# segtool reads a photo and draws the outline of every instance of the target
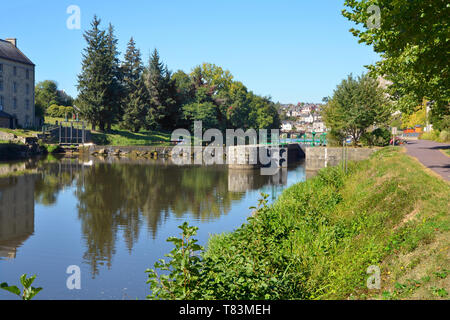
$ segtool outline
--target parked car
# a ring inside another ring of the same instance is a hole
[[[399,137],[395,137],[395,144],[394,143],[393,139],[390,140],[390,145],[399,145],[407,144],[407,140],[403,139]]]

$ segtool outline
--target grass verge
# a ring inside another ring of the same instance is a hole
[[[165,146],[170,146],[171,134],[157,131],[148,131],[142,130],[136,133],[126,130],[121,129],[118,125],[113,125],[111,131],[107,132],[91,131],[91,134],[93,142],[98,145],[123,146],[148,146],[152,145]],[[52,124],[59,123],[66,120],[63,118],[55,118],[47,116],[45,118],[46,124]]]
[[[196,261],[189,268],[184,265],[180,282],[184,298],[197,299],[402,299],[406,298],[429,299],[447,299],[450,286],[450,187],[448,183],[427,173],[419,163],[398,149],[388,147],[377,152],[367,160],[350,164],[347,175],[338,167],[322,169],[315,178],[286,189],[273,205],[269,206],[262,200],[254,216],[238,229],[233,232],[213,236],[202,253],[200,262]],[[367,281],[371,275],[367,273],[370,266],[380,267],[381,289],[367,289]],[[156,284],[153,280],[152,290],[161,293],[168,282]],[[168,296],[177,298],[172,291]]]
[[[171,135],[169,133],[165,133],[156,131],[142,131],[135,133],[125,130],[115,128],[109,132],[103,133],[94,131],[91,133],[93,142],[98,145],[125,146],[146,146],[151,145],[170,146]]]
[[[419,139],[430,140],[443,143],[448,142],[450,142],[450,134],[448,130],[444,130],[440,131],[436,130],[432,130],[431,132],[424,132],[421,136],[420,134]]]
[[[16,129],[0,128],[0,131],[13,134],[19,137],[32,137],[39,133],[38,131],[23,129]]]

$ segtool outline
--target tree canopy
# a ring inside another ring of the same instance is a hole
[[[323,110],[322,114],[327,127],[331,129],[331,134],[340,141],[348,136],[352,138],[354,144],[357,144],[364,133],[373,125],[382,125],[390,118],[391,109],[384,92],[380,87],[378,81],[372,78],[368,75],[363,75],[355,78],[350,74],[347,79],[343,80],[337,87],[334,92],[333,96]]]
[[[46,111],[51,105],[72,106],[73,104],[73,98],[62,90],[58,90],[58,84],[54,81],[50,80],[46,80],[37,83],[35,87],[35,101],[36,109],[39,110],[39,115],[43,116]]]
[[[344,16],[357,24],[360,28],[351,28],[353,35],[359,38],[359,42],[373,46],[375,52],[379,53],[382,59],[374,65],[368,67],[373,75],[379,75],[392,82],[390,86],[390,95],[395,99],[400,110],[407,113],[412,113],[424,98],[432,102],[431,121],[438,126],[445,116],[450,115],[449,99],[450,95],[450,89],[448,64],[450,51],[449,40],[449,24],[450,8],[447,0],[422,0],[418,1],[402,0],[347,0],[343,12]],[[379,24],[375,26],[369,25],[374,15],[374,6],[378,6],[380,10]]]
[[[280,120],[276,107],[270,98],[257,96],[246,88],[243,83],[234,80],[231,72],[211,63],[203,63],[193,68],[189,74],[181,70],[172,73],[162,60],[157,49],[153,50],[145,67],[142,63],[141,53],[132,37],[129,41],[123,63],[118,60],[117,42],[112,25],[106,30],[100,29],[100,19],[94,17],[90,29],[83,34],[88,46],[83,51],[82,71],[78,77],[78,86],[79,94],[77,102],[84,118],[90,122],[94,127],[99,126],[100,130],[110,129],[112,123],[119,123],[122,127],[136,132],[142,129],[170,131],[179,128],[192,129],[194,121],[202,121],[204,130],[215,128],[222,130],[230,128],[279,128]]]

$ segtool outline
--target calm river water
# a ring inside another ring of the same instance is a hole
[[[305,167],[302,162],[281,171],[277,176],[261,176],[259,170],[247,171],[229,169],[225,166],[175,166],[164,160],[122,161],[109,161],[47,158],[43,160],[0,164],[0,174],[13,171],[27,169],[26,174],[0,178],[0,282],[18,285],[20,274],[38,275],[34,285],[44,287],[35,299],[144,299],[149,294],[145,270],[153,267],[154,262],[169,252],[172,247],[166,240],[169,236],[178,236],[180,230],[176,227],[186,221],[199,227],[198,237],[200,244],[205,245],[210,234],[232,231],[246,221],[251,214],[249,207],[256,205],[261,192],[269,194],[272,201],[286,187],[306,179]],[[81,270],[81,290],[68,290],[66,284],[69,274],[65,273],[70,265],[78,265]],[[0,299],[16,299],[12,294],[5,291],[0,293]]]

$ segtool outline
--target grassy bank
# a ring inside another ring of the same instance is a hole
[[[32,130],[24,129],[16,129],[0,128],[0,131],[13,134],[19,137],[33,137],[40,132]]]
[[[171,135],[172,134],[158,131],[150,131],[142,130],[136,133],[126,130],[121,129],[118,125],[113,125],[111,130],[107,132],[93,131],[91,134],[93,142],[98,145],[123,146],[170,146]],[[57,122],[65,121],[65,118],[57,118],[46,116],[45,121],[46,124],[54,124]],[[87,129],[91,129],[89,125]]]
[[[430,131],[432,132],[426,132],[422,134],[419,138],[420,139],[428,140],[432,140],[437,142],[441,142],[445,143],[446,142],[450,142],[450,134],[449,132],[445,130],[441,131],[435,130]]]
[[[169,133],[165,133],[156,131],[142,131],[135,133],[117,128],[113,128],[110,132],[105,132],[105,133],[94,131],[92,133],[92,139],[95,144],[100,145],[123,146],[148,146],[150,145],[169,146],[170,144],[171,135]]]
[[[447,298],[450,285],[450,225],[449,221],[450,188],[449,184],[427,173],[419,163],[398,149],[386,148],[374,154],[369,160],[351,164],[347,176],[337,167],[323,169],[315,178],[288,188],[273,205],[268,206],[263,199],[256,214],[245,224],[234,232],[213,236],[198,260],[187,257],[186,253],[200,248],[189,249],[188,234],[178,242],[170,240],[183,249],[173,252],[169,270],[175,271],[168,277],[176,281],[169,283],[149,270],[154,298],[229,299],[362,299],[375,298],[384,299],[417,298],[422,299]],[[381,289],[367,289],[368,267],[373,265],[381,269]],[[177,265],[176,259],[184,262]]]

